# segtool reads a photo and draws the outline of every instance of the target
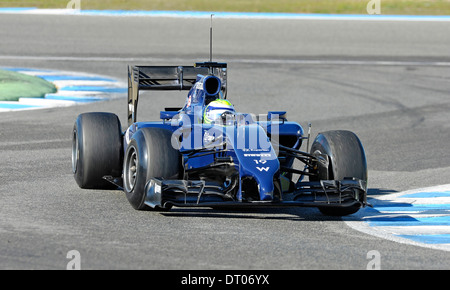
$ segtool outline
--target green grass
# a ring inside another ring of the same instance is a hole
[[[44,80],[44,79],[15,72],[12,71],[0,70],[0,101],[16,101],[22,97],[27,97],[42,98],[48,93],[55,93],[57,90],[55,86],[51,83]]]
[[[166,10],[189,11],[223,11],[264,12],[312,13],[362,14],[367,14],[366,7],[370,0],[126,0],[80,0],[82,10],[95,9],[106,10]],[[450,0],[380,0],[381,6],[381,14],[435,15],[450,15]],[[0,0],[0,7],[27,7],[50,8],[65,8],[70,0]]]

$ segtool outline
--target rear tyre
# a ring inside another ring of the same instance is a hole
[[[329,131],[318,134],[311,148],[311,154],[315,155],[324,154],[328,155],[328,159],[329,164],[328,168],[319,166],[319,179],[342,180],[345,178],[357,178],[367,182],[367,164],[364,150],[362,144],[359,139],[354,133],[349,131],[338,130],[336,131]],[[346,208],[336,207],[324,207],[319,209],[324,215],[343,216],[355,213],[360,209],[360,204]]]
[[[80,188],[89,189],[109,189],[116,187],[102,178],[107,175],[116,176],[121,176],[123,155],[122,138],[122,134],[120,121],[115,114],[109,113],[93,112],[95,113],[87,113],[79,115],[74,125],[72,137],[72,170],[76,181]]]
[[[159,178],[170,179],[179,177],[180,156],[179,152],[172,147],[171,142],[171,132],[167,130],[159,128],[144,128],[137,131],[132,137],[126,151],[123,166],[123,175],[124,190],[128,200],[133,207],[138,210],[146,210],[153,209],[144,203],[146,195],[145,187],[150,178]]]

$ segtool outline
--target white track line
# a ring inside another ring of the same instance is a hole
[[[385,239],[401,243],[442,250],[450,251],[450,184],[406,191],[394,194],[390,194],[368,200],[374,205],[373,209],[369,208],[363,209],[354,215],[343,218],[347,225],[356,230]]]

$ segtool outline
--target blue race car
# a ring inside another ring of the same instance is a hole
[[[209,61],[190,66],[128,66],[128,127],[123,133],[119,119],[115,114],[98,112],[81,114],[76,120],[73,131],[72,164],[75,179],[80,188],[123,188],[130,203],[137,210],[167,210],[173,207],[295,207],[316,207],[326,215],[349,215],[367,205],[367,165],[364,149],[358,137],[350,131],[330,131],[319,133],[310,146],[310,132],[306,133],[299,123],[287,121],[285,111],[269,111],[267,115],[257,117],[252,114],[238,113],[227,99],[227,64]],[[160,112],[160,121],[137,122],[138,93],[143,90],[189,90],[184,106],[179,108],[168,108]]]

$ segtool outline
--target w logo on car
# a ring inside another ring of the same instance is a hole
[[[264,171],[268,172],[269,168],[270,167],[256,167],[260,172]]]

